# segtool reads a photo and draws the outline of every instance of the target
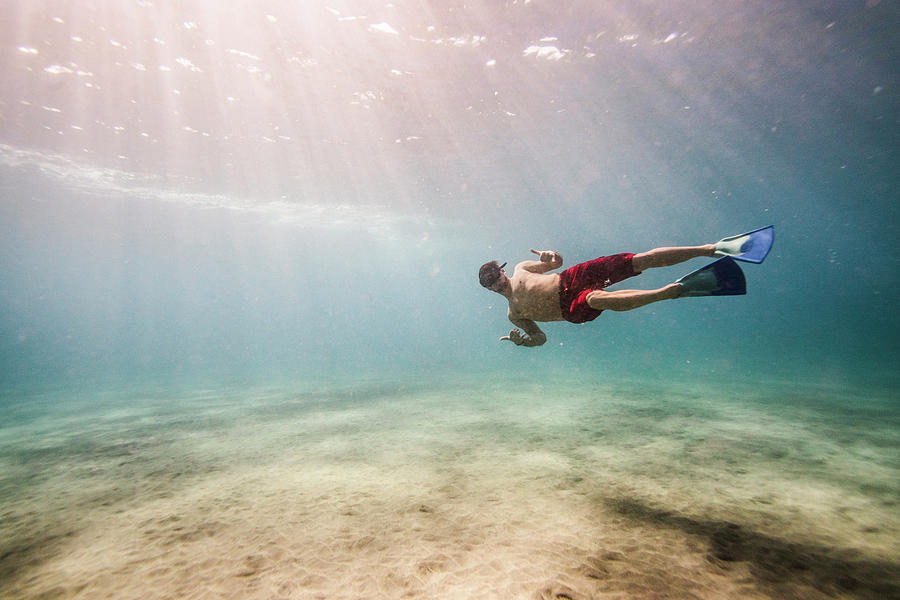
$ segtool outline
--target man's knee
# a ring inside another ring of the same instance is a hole
[[[609,293],[602,290],[595,290],[586,295],[586,300],[588,305],[595,310],[605,310],[610,308],[608,305],[608,299]]]
[[[654,254],[654,250],[634,254],[632,258],[632,268],[635,273],[639,273],[647,269],[657,267],[656,255]]]

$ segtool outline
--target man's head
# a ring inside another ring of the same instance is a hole
[[[479,271],[479,281],[483,287],[490,289],[502,278],[504,274],[502,270],[506,265],[505,261],[502,265],[498,265],[498,261],[494,260],[486,263],[482,265]]]

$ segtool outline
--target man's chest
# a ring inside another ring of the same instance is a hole
[[[558,277],[540,276],[517,282],[513,287],[513,293],[509,301],[509,307],[510,317],[520,317],[527,318],[544,317],[553,313],[554,309],[558,309],[559,302]]]

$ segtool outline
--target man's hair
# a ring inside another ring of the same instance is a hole
[[[481,285],[486,288],[491,287],[500,277],[500,270],[501,268],[496,260],[494,260],[481,265],[479,272],[479,280]]]

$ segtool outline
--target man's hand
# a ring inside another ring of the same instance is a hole
[[[530,249],[531,252],[539,256],[539,260],[544,263],[562,263],[562,258],[557,252],[548,250],[540,251],[534,249]]]
[[[518,319],[514,320],[510,319],[513,323],[525,331],[524,335],[519,328],[512,329],[509,334],[500,338],[500,341],[508,340],[519,346],[534,347],[543,345],[546,341],[546,335],[540,329],[535,322],[527,319]]]
[[[499,338],[499,341],[509,340],[518,346],[525,344],[525,338],[519,329],[512,329],[509,333],[509,335],[503,336]]]

